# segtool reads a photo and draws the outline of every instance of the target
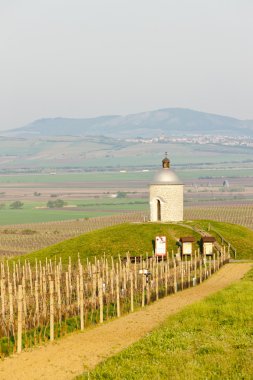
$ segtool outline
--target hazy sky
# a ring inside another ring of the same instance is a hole
[[[253,118],[253,0],[0,0],[0,130],[19,127],[38,118],[47,117],[88,117],[106,114],[126,114],[168,107],[184,107],[243,118]]]

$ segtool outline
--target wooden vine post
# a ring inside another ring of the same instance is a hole
[[[156,293],[156,300],[160,299],[159,298],[159,277],[158,266],[158,262],[156,262],[155,273],[155,277]]]
[[[194,260],[194,278],[197,279],[197,254],[195,249]]]
[[[17,353],[21,353],[22,349],[22,324],[23,320],[22,315],[23,297],[23,289],[22,285],[19,285],[18,288],[18,300],[17,298],[18,304],[18,322],[17,341]]]
[[[50,289],[49,287],[50,295],[50,341],[54,341],[54,283],[51,279],[50,281]]]
[[[146,277],[143,273],[142,276],[142,307],[146,306],[145,305],[145,279]]]
[[[181,278],[181,290],[185,289],[184,288],[184,263],[182,260],[180,263]]]
[[[164,277],[165,275],[165,294],[167,297],[168,291],[168,264],[166,263],[164,268],[165,270]],[[168,258],[168,253],[167,256]]]
[[[83,269],[81,264],[80,266],[80,283],[79,287],[80,289],[79,296],[80,298],[79,302],[80,308],[80,328],[82,332],[84,329],[84,295],[83,278]]]
[[[202,259],[200,256],[199,263],[199,271],[200,281],[198,282],[202,283]]]
[[[13,306],[13,289],[11,281],[9,284],[9,305],[10,321],[10,327],[13,332],[14,323]]]
[[[100,318],[100,323],[103,323],[103,279],[100,277],[98,281],[98,285],[99,299]]]
[[[187,269],[188,275],[188,289],[191,285],[191,261],[188,261]]]
[[[132,313],[134,310],[134,304],[133,289],[133,273],[131,270],[130,275],[130,305],[131,303],[130,309]]]
[[[177,288],[177,271],[176,262],[174,258],[173,262],[174,276],[174,293],[176,293],[178,289]]]
[[[119,275],[120,274],[116,273],[116,295],[117,311],[117,317],[120,317],[120,300],[119,285]]]

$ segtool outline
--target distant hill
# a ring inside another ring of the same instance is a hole
[[[49,118],[37,120],[21,128],[11,130],[1,134],[21,137],[50,136],[61,136],[65,135],[78,136],[106,136],[116,138],[129,138],[142,137],[147,138],[152,137],[178,135],[193,135],[195,134],[214,135],[253,136],[253,120],[241,120],[234,118],[179,108],[168,108],[153,111],[134,114],[125,116],[111,115],[92,118],[77,119],[71,118]]]

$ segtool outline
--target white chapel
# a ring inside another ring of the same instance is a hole
[[[162,168],[156,172],[150,185],[150,220],[153,222],[175,222],[183,220],[183,184],[182,182],[175,173],[170,167],[170,161],[168,158],[166,152],[165,157],[162,161]]]

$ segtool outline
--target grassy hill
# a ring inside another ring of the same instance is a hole
[[[128,253],[133,256],[145,255],[147,254],[151,255],[153,251],[153,241],[156,235],[163,235],[167,236],[168,246],[168,251],[177,250],[177,242],[181,236],[191,236],[195,237],[196,242],[200,240],[200,235],[186,227],[183,227],[177,224],[155,224],[150,223],[138,224],[124,224],[106,228],[84,234],[76,238],[70,239],[38,251],[17,258],[23,261],[28,258],[33,265],[36,258],[43,261],[47,258],[62,258],[63,265],[68,262],[68,257],[71,256],[73,263],[77,260],[78,252],[83,262],[87,258],[91,259],[95,257],[104,255],[117,257],[119,255],[124,256]],[[244,227],[227,223],[220,223],[211,221],[211,225],[229,241],[230,241],[237,250],[237,259],[253,259],[253,231]],[[207,230],[210,221],[195,221],[187,223],[190,225],[197,225]],[[198,248],[197,242],[194,248]],[[211,233],[216,236],[213,232]]]
[[[194,236],[197,242],[200,238],[200,235],[184,227],[174,224],[153,224],[149,223],[143,224],[125,224],[114,226],[84,234],[76,238],[70,239],[60,243],[17,258],[23,261],[28,258],[33,265],[35,258],[43,261],[47,258],[62,258],[63,265],[68,262],[68,257],[71,256],[73,264],[77,259],[79,253],[83,262],[87,258],[91,259],[96,256],[102,256],[104,255],[118,257],[118,255],[125,256],[129,253],[132,256],[146,255],[147,254],[151,255],[153,251],[153,241],[157,235],[167,236],[168,250],[177,250],[177,242],[181,236]]]

